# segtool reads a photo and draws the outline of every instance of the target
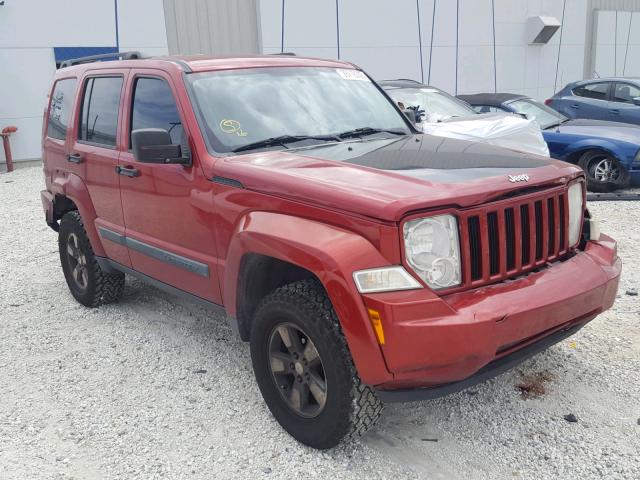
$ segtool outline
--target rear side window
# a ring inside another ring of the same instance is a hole
[[[79,140],[115,148],[116,144],[117,125],[120,98],[123,81],[123,77],[94,77],[87,80],[84,88],[80,123]]]
[[[173,94],[167,82],[158,78],[149,78],[143,77],[137,79],[135,83],[131,123],[131,131],[139,129],[152,128],[159,128],[169,131],[173,144],[182,144],[184,139],[184,132]]]
[[[51,138],[65,140],[69,123],[69,119],[73,106],[77,80],[75,79],[65,79],[57,81],[54,87],[51,99],[48,119],[47,136]]]
[[[633,103],[633,99],[640,97],[640,88],[630,84],[617,83],[614,93],[614,102]]]
[[[573,90],[574,95],[589,98],[604,100],[606,100],[608,94],[610,83],[597,83],[595,84],[591,84],[578,87]]]

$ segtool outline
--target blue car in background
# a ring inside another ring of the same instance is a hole
[[[503,111],[517,113],[537,121],[553,158],[580,165],[586,172],[589,190],[597,192],[605,192],[624,187],[631,182],[640,183],[640,127],[630,124],[584,119],[572,120],[541,103],[526,96],[514,94],[477,94],[475,95],[461,95],[457,97],[467,102],[479,113],[498,112]]]
[[[629,123],[640,125],[640,78],[601,78],[603,79],[587,80],[571,83],[544,103],[569,118],[584,118]]]

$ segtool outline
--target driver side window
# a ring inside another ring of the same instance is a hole
[[[140,129],[153,128],[159,128],[168,131],[173,145],[181,145],[183,154],[189,146],[173,94],[167,82],[163,79],[151,77],[140,77],[135,80],[131,121],[131,126],[129,134],[129,145],[131,149],[131,131]]]

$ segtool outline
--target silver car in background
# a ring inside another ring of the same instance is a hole
[[[416,126],[427,134],[438,136],[455,138],[491,144],[497,146],[549,157],[549,151],[546,143],[536,122],[515,114],[503,113],[479,114],[466,103],[435,87],[427,86],[414,80],[381,80],[379,84],[404,112],[410,112],[415,119]]]

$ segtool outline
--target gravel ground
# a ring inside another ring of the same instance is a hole
[[[253,378],[247,345],[235,339],[224,321],[197,307],[129,278],[122,303],[89,311],[75,302],[67,290],[59,264],[55,234],[44,224],[39,195],[43,182],[39,166],[0,175],[0,219],[2,223],[0,271],[0,479],[223,478],[294,478],[303,475],[319,478],[427,478],[434,479],[575,478],[640,478],[640,299],[624,292],[640,286],[640,205],[635,202],[596,202],[590,207],[602,223],[602,229],[618,238],[625,268],[616,305],[576,335],[527,362],[518,369],[475,388],[437,401],[387,406],[380,425],[358,443],[323,453],[301,446],[281,430],[265,407]],[[574,424],[563,419],[570,412],[578,418]],[[524,397],[519,384],[529,391]]]

